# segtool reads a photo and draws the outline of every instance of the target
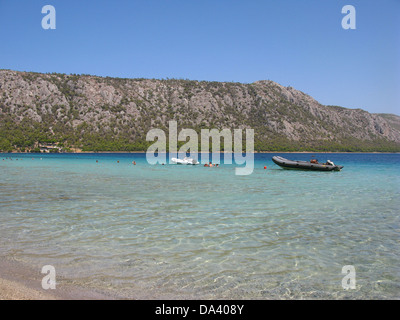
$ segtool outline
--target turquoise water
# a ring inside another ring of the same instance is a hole
[[[109,291],[121,297],[141,299],[341,299],[395,299],[400,297],[400,227],[399,210],[400,154],[315,154],[320,161],[331,160],[345,167],[341,172],[316,172],[283,170],[271,162],[272,154],[256,154],[254,174],[246,176],[235,176],[235,165],[222,165],[218,168],[205,168],[201,166],[148,165],[143,154],[0,154],[0,257],[17,260],[37,268],[49,264],[56,268],[59,283],[68,282]],[[346,265],[354,265],[356,272],[356,290],[343,290],[341,268]],[[284,157],[309,161],[310,154],[279,154]]]

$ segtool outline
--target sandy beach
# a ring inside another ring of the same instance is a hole
[[[52,295],[43,293],[37,290],[32,289],[25,286],[16,282],[3,279],[0,278],[0,300],[53,300],[57,298]]]
[[[19,262],[0,258],[0,300],[111,300],[119,298],[103,292],[99,292],[67,283],[66,279],[62,279],[57,285],[55,290],[46,290],[41,287],[41,280],[44,275],[40,273],[40,270],[36,270]]]

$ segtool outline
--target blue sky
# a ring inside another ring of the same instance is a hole
[[[249,83],[259,80],[268,79],[306,92],[323,104],[338,105],[351,108],[361,108],[371,112],[400,113],[400,0],[373,1],[369,0],[207,0],[117,0],[113,1],[91,0],[80,1],[72,0],[0,0],[0,68],[26,71],[71,73],[134,78],[180,78],[197,80],[230,81]],[[356,10],[356,30],[344,30],[341,25],[343,5],[352,4]],[[41,13],[42,6],[52,4],[56,10],[56,30],[42,30],[41,21],[45,15]]]

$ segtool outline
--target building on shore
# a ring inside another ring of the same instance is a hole
[[[51,153],[56,152],[56,153],[61,151],[62,148],[60,147],[55,143],[41,144],[39,142],[38,146],[40,150],[40,152],[45,153]]]

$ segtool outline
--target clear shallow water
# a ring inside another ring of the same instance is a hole
[[[141,299],[163,298],[172,299],[280,299],[325,298],[387,299],[400,297],[400,196],[400,154],[316,154],[320,162],[328,159],[346,167],[340,172],[315,172],[283,170],[271,162],[272,154],[255,154],[255,171],[250,176],[235,176],[235,165],[223,165],[218,168],[205,168],[201,166],[148,165],[143,154],[71,154],[49,155],[0,154],[0,257],[12,258],[39,268],[46,264],[54,265],[58,274],[65,281],[96,288],[106,289],[120,296]],[[343,265],[354,265],[356,272],[356,289],[346,291],[341,287]],[[310,160],[310,154],[280,154],[288,158]]]

